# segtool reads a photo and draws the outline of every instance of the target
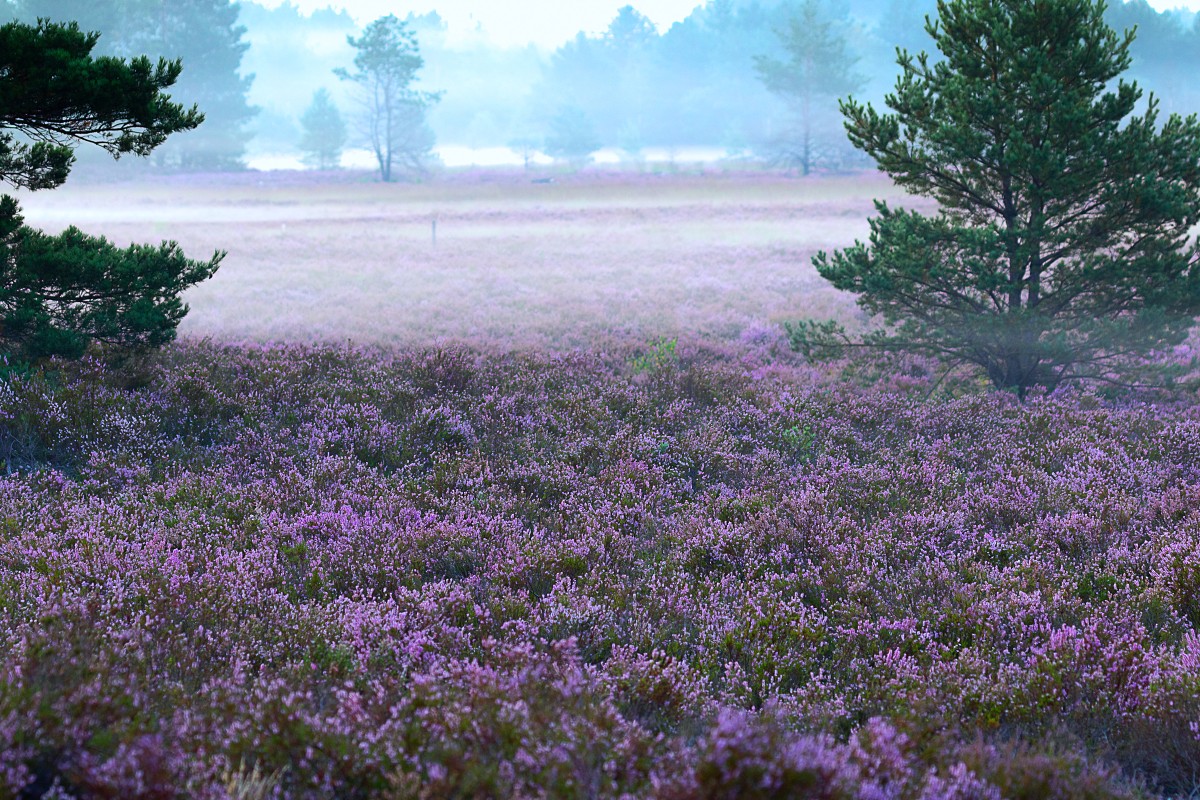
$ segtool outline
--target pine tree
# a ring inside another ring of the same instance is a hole
[[[248,102],[248,92],[254,76],[240,74],[241,61],[249,45],[243,39],[246,29],[238,24],[239,5],[231,0],[152,0],[151,40],[141,45],[144,51],[182,60],[189,65],[176,88],[176,95],[205,109],[206,123],[202,128],[175,138],[157,153],[162,165],[188,170],[225,170],[242,168],[247,144],[254,134],[247,127],[259,110]]]
[[[1137,369],[1146,358],[1184,340],[1200,310],[1200,250],[1188,232],[1200,219],[1200,124],[1195,116],[1159,119],[1157,99],[1150,97],[1144,114],[1132,116],[1142,91],[1119,77],[1129,67],[1132,32],[1120,36],[1104,23],[1104,3],[1093,0],[954,0],[939,2],[939,19],[926,27],[945,59],[933,64],[927,55],[900,54],[901,75],[886,102],[891,114],[851,100],[841,105],[851,143],[871,155],[902,189],[936,198],[941,210],[932,217],[876,203],[879,215],[870,221],[870,242],[815,258],[817,271],[840,289],[859,294],[859,305],[890,325],[867,343],[941,356],[949,365],[970,364],[979,367],[995,386],[1025,395],[1033,386],[1055,387],[1065,381],[1140,382]],[[792,327],[793,343],[809,350],[830,344],[830,328],[810,324]]]
[[[327,89],[321,88],[315,92],[311,103],[300,119],[303,130],[300,149],[306,153],[306,162],[320,169],[334,169],[339,165],[341,154],[347,138],[346,126]]]
[[[74,160],[73,147],[80,142],[94,144],[113,155],[147,155],[172,134],[193,129],[204,119],[198,110],[173,103],[165,92],[181,74],[181,63],[140,57],[129,60],[91,56],[98,35],[83,33],[77,25],[43,21],[34,26],[15,22],[0,26],[0,180],[31,190],[56,188],[66,180]],[[213,275],[222,257],[220,252],[207,262],[189,261],[174,242],[118,248],[104,239],[86,235],[73,227],[54,237],[24,226],[16,200],[0,195],[0,349],[33,360],[52,355],[79,356],[93,340],[129,347],[156,346],[171,340],[187,309],[178,296],[184,289]]]
[[[248,44],[242,40],[246,29],[238,24],[239,5],[231,0],[94,0],[69,4],[58,0],[17,0],[18,18],[31,24],[42,18],[63,22],[77,21],[82,29],[101,33],[96,54],[128,58],[138,54],[181,60],[189,65],[173,89],[175,98],[204,107],[207,122],[202,129],[186,132],[155,152],[155,161],[162,167],[192,170],[241,169],[246,145],[252,135],[246,128],[257,111],[246,99],[253,76],[243,76],[239,70]]]
[[[335,70],[335,75],[356,85],[362,110],[360,121],[361,130],[376,157],[382,182],[390,182],[398,172],[411,176],[424,175],[433,159],[434,136],[426,121],[426,110],[440,99],[440,94],[420,91],[413,86],[423,65],[416,36],[406,23],[390,14],[370,23],[359,38],[348,37],[348,43],[357,50],[354,60],[355,72],[344,69]]]
[[[784,99],[795,120],[794,130],[777,139],[772,147],[774,160],[798,167],[804,175],[809,175],[817,160],[816,145],[822,137],[816,133],[819,125],[835,114],[834,98],[860,89],[865,80],[853,71],[857,59],[849,53],[845,39],[836,33],[833,22],[823,18],[818,0],[805,0],[798,13],[788,19],[785,27],[778,30],[777,34],[788,57],[787,62],[761,55],[755,59],[757,74],[769,90]]]

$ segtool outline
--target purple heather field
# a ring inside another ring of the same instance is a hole
[[[940,384],[935,366],[915,360],[812,366],[788,349],[781,322],[809,315],[860,323],[852,301],[823,285],[807,259],[863,235],[871,198],[897,195],[876,175],[801,180],[761,175],[579,176],[536,187],[520,177],[470,174],[405,188],[331,176],[87,185],[23,200],[32,225],[72,222],[120,241],[177,238],[196,257],[217,246],[231,252],[216,280],[195,289],[179,343],[147,356],[3,370],[0,399],[0,798],[767,798],[898,800],[1196,797],[1200,777],[1200,399],[1067,389],[1020,403],[963,375]]]

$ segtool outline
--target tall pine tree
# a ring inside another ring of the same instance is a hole
[[[413,87],[423,63],[416,35],[406,22],[388,14],[370,23],[359,38],[348,37],[348,42],[356,51],[353,72],[344,68],[333,71],[338,77],[354,84],[361,111],[359,122],[360,130],[376,157],[382,182],[389,182],[398,177],[419,177],[424,175],[436,158],[433,150],[435,139],[426,119],[426,111],[440,99],[440,93],[419,91]]]
[[[1140,116],[1133,115],[1142,91],[1119,78],[1129,65],[1133,32],[1119,35],[1104,23],[1105,3],[1090,0],[943,0],[927,30],[945,59],[933,64],[926,54],[900,53],[901,76],[886,101],[890,114],[853,101],[841,104],[850,138],[905,190],[937,199],[941,209],[933,217],[876,204],[880,215],[870,220],[870,242],[815,258],[817,271],[839,288],[859,294],[859,305],[890,324],[872,343],[980,367],[995,386],[1023,395],[1033,386],[1052,388],[1069,379],[1132,383],[1145,358],[1184,340],[1200,310],[1200,248],[1188,233],[1200,220],[1200,123],[1195,116],[1160,119],[1153,96]],[[811,324],[792,327],[794,345],[809,349],[829,342],[829,329]]]

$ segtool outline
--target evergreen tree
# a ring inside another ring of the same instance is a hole
[[[76,24],[41,22],[34,26],[14,22],[0,26],[0,180],[32,190],[54,188],[65,182],[74,161],[73,146],[81,142],[94,144],[116,157],[126,154],[147,155],[172,134],[196,128],[204,118],[196,108],[186,109],[163,92],[180,77],[181,63],[140,57],[129,60],[91,56],[98,34],[83,33]],[[52,355],[79,356],[92,340],[127,346],[157,346],[170,340],[187,309],[178,298],[182,290],[213,275],[222,257],[219,253],[205,263],[186,259],[175,243],[117,248],[104,239],[89,236],[72,227],[55,237],[24,227],[16,200],[0,195],[0,347],[32,360]]]
[[[589,163],[592,153],[600,149],[601,143],[587,114],[577,107],[563,107],[551,121],[550,131],[545,140],[544,152],[551,157],[564,159],[577,168]]]
[[[756,57],[755,64],[760,78],[768,89],[785,100],[795,120],[794,130],[777,139],[772,147],[774,160],[799,168],[804,176],[809,174],[817,159],[815,144],[826,137],[813,134],[834,115],[834,98],[861,89],[864,79],[852,71],[857,59],[848,52],[845,40],[834,31],[834,22],[823,18],[818,0],[805,0],[798,12],[777,32],[788,58],[786,62],[766,56]]]
[[[240,169],[250,134],[247,127],[257,110],[248,104],[247,95],[253,77],[240,75],[239,69],[248,44],[242,40],[246,30],[238,24],[239,5],[231,0],[94,0],[67,4],[59,0],[18,0],[19,19],[33,24],[40,17],[62,22],[77,21],[82,29],[101,33],[97,54],[128,58],[138,53],[185,61],[189,66],[173,89],[175,96],[185,102],[198,104],[205,109],[206,123],[203,128],[174,137],[170,143],[156,151],[155,160],[160,166],[192,170]]]
[[[347,136],[346,127],[339,111],[332,101],[328,89],[322,88],[314,93],[312,101],[301,118],[303,133],[299,148],[306,153],[306,162],[320,169],[333,169],[339,165],[342,152]]]
[[[153,44],[143,44],[141,49],[182,60],[189,65],[176,88],[179,97],[198,104],[205,110],[206,124],[200,129],[175,138],[159,151],[160,164],[190,170],[221,170],[242,168],[247,143],[253,136],[247,127],[259,109],[248,104],[248,93],[254,76],[240,74],[241,61],[249,45],[242,40],[246,30],[237,23],[240,6],[232,0],[154,0]]]
[[[870,220],[870,242],[815,258],[817,271],[840,289],[858,293],[860,305],[892,326],[871,343],[941,356],[950,363],[976,364],[996,387],[1015,390],[1022,398],[1033,385],[1052,388],[1067,380],[1133,381],[1139,360],[1184,340],[1200,308],[1200,248],[1187,235],[1200,218],[1200,124],[1195,116],[1160,119],[1152,96],[1143,115],[1131,116],[1142,92],[1119,77],[1130,64],[1131,31],[1120,36],[1104,23],[1105,3],[1088,0],[942,0],[938,20],[926,27],[945,59],[933,64],[926,54],[900,53],[901,75],[886,102],[891,114],[851,101],[841,104],[850,138],[904,189],[936,198],[941,210],[933,217],[876,204],[880,215]],[[792,328],[794,345],[810,348],[829,343],[829,328],[808,324]]]
[[[348,43],[357,50],[354,60],[355,73],[344,69],[335,70],[336,76],[356,84],[363,112],[360,121],[362,133],[376,156],[382,181],[391,182],[397,170],[411,176],[424,175],[433,159],[434,136],[426,121],[426,110],[440,98],[440,94],[420,91],[414,88],[418,72],[424,64],[415,35],[405,22],[391,14],[373,21],[358,38],[348,37]]]
[[[629,4],[620,8],[605,33],[603,40],[609,66],[608,77],[610,89],[604,93],[613,104],[609,116],[614,126],[604,134],[604,141],[614,144],[634,157],[645,145],[646,121],[650,119],[655,109],[662,75],[655,57],[659,36],[654,23]]]

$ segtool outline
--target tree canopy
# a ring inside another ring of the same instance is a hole
[[[880,215],[870,220],[870,242],[815,258],[816,269],[838,288],[859,294],[859,305],[890,325],[873,344],[937,355],[950,363],[979,366],[995,386],[1025,394],[1032,386],[1052,387],[1077,378],[1127,383],[1141,362],[1186,337],[1200,308],[1200,251],[1188,232],[1200,219],[1200,124],[1195,116],[1159,118],[1157,99],[1149,97],[1144,114],[1133,116],[1142,91],[1120,77],[1129,66],[1133,32],[1118,34],[1104,22],[1105,4],[1094,0],[945,0],[927,29],[943,58],[935,63],[925,54],[899,53],[901,74],[883,112],[852,100],[841,104],[849,137],[904,189],[934,198],[941,208],[932,217],[876,203]],[[828,343],[827,328],[793,327],[796,344],[808,347]]]
[[[172,133],[194,129],[204,118],[195,106],[188,110],[162,93],[180,77],[181,62],[161,59],[154,63],[144,56],[127,61],[112,57],[91,57],[99,35],[81,31],[77,24],[56,24],[43,21],[33,26],[17,23],[0,26],[0,178],[13,185],[33,189],[53,188],[64,183],[74,160],[73,143],[85,142],[97,145],[116,156],[128,153],[146,156]],[[20,133],[29,141],[19,141],[14,134]]]
[[[561,109],[550,122],[549,130],[544,142],[544,150],[551,157],[564,159],[578,168],[589,162],[593,153],[601,148],[601,143],[587,114],[577,107],[568,106]]]
[[[165,168],[195,170],[235,169],[242,167],[245,148],[252,134],[246,128],[258,110],[247,102],[252,77],[240,73],[242,59],[249,45],[243,39],[245,28],[238,24],[240,5],[232,0],[91,0],[67,3],[61,0],[16,0],[18,20],[34,25],[40,18],[62,23],[77,22],[82,29],[97,32],[100,37],[93,55],[132,59],[142,54],[187,62],[188,71],[175,74],[174,95],[205,108],[205,127],[184,132],[155,150],[154,161]]]
[[[65,182],[74,160],[74,145],[91,143],[118,157],[124,154],[147,155],[171,134],[196,128],[204,118],[197,108],[186,109],[164,93],[180,75],[181,63],[139,57],[129,60],[91,56],[98,34],[82,32],[76,23],[62,24],[43,20],[33,26],[15,22],[0,26],[0,180],[32,190],[54,188]],[[204,262],[187,260],[174,242],[118,248],[103,238],[91,237],[73,227],[59,235],[46,235],[24,225],[16,200],[0,195],[0,346],[31,359],[54,355],[79,356],[93,340],[131,347],[160,345],[170,340],[187,309],[178,296],[184,289],[213,275],[223,254]]]

